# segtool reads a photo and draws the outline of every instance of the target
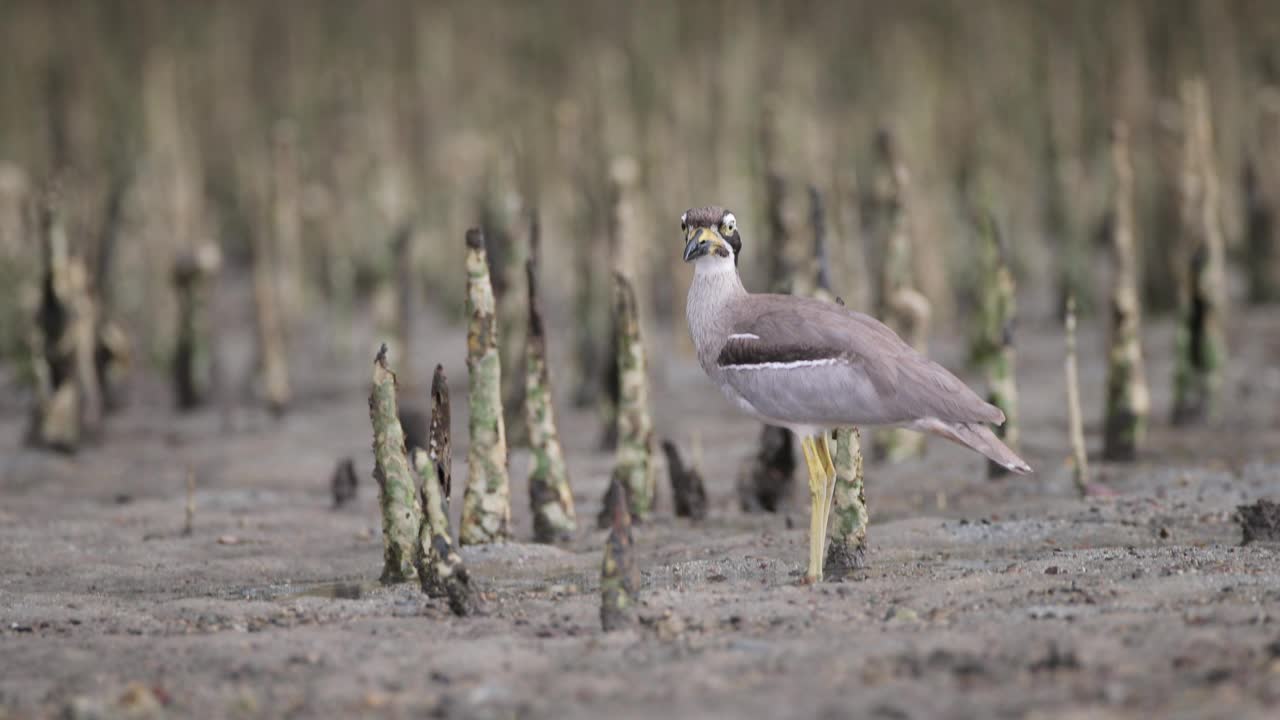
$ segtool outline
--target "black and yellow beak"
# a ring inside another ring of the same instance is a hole
[[[687,236],[687,241],[684,251],[683,258],[685,262],[690,262],[719,249],[721,255],[728,256],[728,248],[724,240],[712,229],[705,227],[691,228]]]

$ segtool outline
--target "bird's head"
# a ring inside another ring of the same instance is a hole
[[[685,235],[686,244],[683,257],[685,262],[714,263],[731,262],[736,265],[739,253],[742,245],[736,218],[732,212],[717,206],[688,209],[681,217],[681,228]]]

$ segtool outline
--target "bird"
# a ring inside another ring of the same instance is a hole
[[[1017,474],[1031,473],[1031,467],[994,434],[988,424],[1001,425],[1006,418],[999,408],[985,401],[948,370],[921,354],[880,321],[839,304],[798,296],[747,292],[737,271],[743,241],[735,215],[721,206],[689,208],[680,218],[684,241],[683,260],[694,267],[687,298],[686,317],[698,360],[707,375],[739,410],[765,423],[786,428],[799,437],[808,472],[811,504],[807,582],[821,582],[827,524],[836,477],[828,440],[834,429],[863,426],[897,426],[942,437],[971,449]]]

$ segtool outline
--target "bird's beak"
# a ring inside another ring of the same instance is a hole
[[[710,228],[700,227],[692,230],[688,237],[683,256],[684,262],[690,262],[709,253],[717,244],[722,242],[718,236]]]

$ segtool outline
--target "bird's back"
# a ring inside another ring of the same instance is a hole
[[[761,415],[781,421],[822,426],[896,424],[931,418],[949,422],[1004,422],[1003,412],[979,397],[949,371],[920,354],[883,323],[871,317],[836,304],[787,295],[751,294],[738,297],[725,309],[730,315],[729,331],[716,355],[716,373]]]

